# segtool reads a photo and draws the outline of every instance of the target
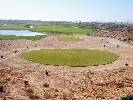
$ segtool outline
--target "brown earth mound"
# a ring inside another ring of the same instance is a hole
[[[0,91],[0,99],[3,100],[29,100],[27,99],[36,100],[102,100],[100,99],[109,100],[118,100],[123,96],[129,95],[133,95],[133,68],[117,69],[119,70],[110,71],[106,71],[106,70],[101,72],[91,71],[86,72],[81,74],[81,76],[72,74],[72,76],[67,78],[66,79],[66,75],[62,76],[63,77],[57,75],[56,77],[52,76],[55,74],[50,73],[48,76],[40,73],[41,74],[25,73],[24,71],[14,70],[2,64],[0,64],[0,77],[1,83],[0,87],[3,86],[3,91]],[[36,85],[43,79],[50,80],[48,84],[43,84],[43,89]],[[55,87],[51,86],[51,80],[55,81]],[[27,78],[30,80],[25,80]],[[42,89],[43,90],[38,90],[38,89]],[[37,87],[37,89],[34,88]],[[34,82],[36,83],[31,83]]]

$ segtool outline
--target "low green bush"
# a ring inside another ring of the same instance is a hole
[[[121,97],[121,100],[133,100],[133,96],[129,95],[128,95],[124,97]]]

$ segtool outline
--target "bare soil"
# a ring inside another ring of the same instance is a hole
[[[4,80],[7,82],[2,85],[4,89],[0,94],[0,100],[119,100],[123,96],[129,95],[133,95],[133,48],[130,46],[122,46],[125,44],[119,43],[121,44],[116,43],[115,45],[108,40],[108,38],[97,37],[87,36],[83,36],[85,41],[77,42],[70,42],[70,43],[58,41],[55,37],[51,36],[44,39],[36,41],[21,40],[13,41],[3,41],[5,40],[0,41],[0,56],[3,58],[0,58],[0,80]],[[47,65],[43,65],[31,62],[24,59],[21,54],[31,50],[41,49],[43,48],[79,48],[105,50],[115,53],[119,55],[119,59],[111,64],[95,66],[81,67],[55,66]]]

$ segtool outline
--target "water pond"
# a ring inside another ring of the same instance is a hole
[[[46,35],[38,32],[33,32],[25,30],[24,31],[22,30],[0,30],[0,35],[10,35],[23,36],[29,36],[42,35]]]

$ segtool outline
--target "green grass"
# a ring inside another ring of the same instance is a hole
[[[32,89],[30,87],[27,91],[27,95],[29,98],[33,98],[34,97],[34,93]]]
[[[110,63],[118,59],[118,56],[112,53],[105,51],[92,50],[82,49],[41,49],[43,50],[31,51],[23,54],[23,56],[24,58],[31,61],[42,64],[51,65],[60,66],[58,65],[67,66],[75,66],[73,67],[88,66],[99,65],[106,64]]]
[[[4,84],[8,82],[5,80],[0,80],[0,84]]]
[[[133,96],[129,95],[128,96],[122,97],[121,96],[121,100],[133,100]]]
[[[61,35],[60,36],[58,35],[57,34],[57,38],[59,41],[68,42],[76,42],[85,41],[81,38],[72,36],[67,36],[63,35],[65,36]]]
[[[0,25],[0,29],[7,30],[28,30],[28,28],[23,27],[26,25],[24,24],[8,24],[6,25]]]
[[[24,28],[25,24],[10,24],[6,25],[0,25],[0,29],[13,30],[28,30],[38,32],[46,32],[57,33],[72,34],[78,34],[82,35],[89,34],[94,34],[98,31],[96,29],[90,28],[81,28],[69,26],[57,25],[35,25],[35,28],[33,29],[25,28],[25,26]]]
[[[48,88],[49,86],[49,84],[48,83],[44,83],[43,86],[44,88]]]
[[[85,28],[84,29],[80,28],[75,28],[71,26],[67,26],[66,28],[66,26],[58,25],[51,25],[49,26],[36,26],[34,30],[34,31],[41,32],[46,32],[57,33],[70,34],[79,34],[83,35],[88,34],[93,34],[97,32],[96,29],[88,28],[89,29]]]
[[[22,36],[8,35],[0,35],[0,40],[17,40],[22,39],[29,40],[33,40],[33,41],[42,39],[44,36],[43,35],[29,36]]]

